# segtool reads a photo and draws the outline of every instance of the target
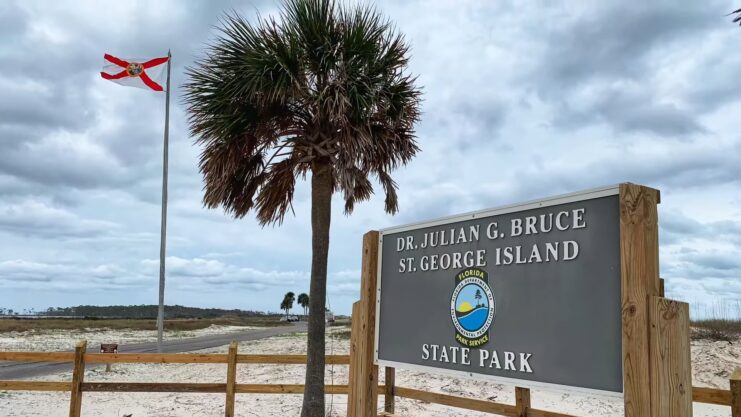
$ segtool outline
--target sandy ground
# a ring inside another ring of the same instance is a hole
[[[83,402],[83,415],[91,417],[119,417],[130,413],[135,417],[160,417],[223,416],[224,394],[90,393],[86,393]],[[114,366],[113,372],[107,374],[101,369],[86,372],[85,381],[160,382],[224,382],[226,371],[226,365],[199,365],[132,364]],[[432,375],[418,372],[397,370],[397,385],[514,404],[514,388],[507,385]],[[727,378],[734,368],[741,365],[741,343],[693,341],[692,350],[695,385],[728,389]],[[532,390],[533,407],[580,416],[622,416],[622,400],[613,398],[591,397],[572,393]],[[67,416],[69,393],[0,392],[0,416],[15,417],[46,417]],[[281,417],[299,416],[302,395],[267,395],[239,394],[236,408],[238,416]],[[238,370],[238,383],[303,383],[303,365],[239,365]],[[239,344],[240,353],[266,353],[299,354],[305,351],[305,335],[295,334]],[[418,417],[445,417],[459,415],[474,417],[490,415],[410,400],[397,398],[396,413],[403,416]],[[341,395],[328,395],[326,405],[330,416],[345,416],[347,396]],[[695,417],[730,416],[730,407],[695,404]],[[346,384],[348,367],[344,365],[327,367],[327,383]],[[348,340],[334,336],[328,338],[328,354],[347,354],[349,349]],[[72,375],[69,372],[35,379],[42,380],[70,380]],[[225,352],[227,347],[222,347],[201,352]],[[378,405],[382,409],[382,397]]]
[[[58,351],[73,350],[77,342],[84,339],[88,341],[88,346],[97,346],[101,343],[109,343],[128,344],[150,342],[157,342],[157,330],[119,330],[86,328],[71,330],[50,330],[0,333],[0,351]],[[203,329],[184,331],[174,331],[166,330],[164,336],[165,340],[188,338],[218,334],[226,334],[254,329],[256,327],[212,325]]]

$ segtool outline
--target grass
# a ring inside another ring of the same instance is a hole
[[[741,320],[737,319],[705,319],[703,320],[696,320],[691,322],[692,330],[691,338],[694,340],[704,340],[733,342],[741,337]]]
[[[690,303],[691,311],[691,317],[698,317],[691,320],[691,340],[700,340],[723,341],[730,343],[734,343],[741,338],[741,299],[720,298],[709,302],[700,302]]]
[[[351,330],[350,328],[346,328],[339,331],[333,332],[330,336],[334,338],[337,340],[349,340],[351,337]]]
[[[29,319],[9,318],[0,320],[0,333],[9,332],[20,332],[32,330],[69,330],[91,328],[104,328],[118,330],[156,330],[156,319],[61,319],[57,318],[51,319]],[[174,319],[165,321],[165,330],[182,331],[203,329],[212,325],[235,326],[266,327],[288,325],[288,323],[279,321],[279,316],[234,317],[226,316],[226,317],[203,319]]]

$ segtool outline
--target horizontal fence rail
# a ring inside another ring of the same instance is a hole
[[[474,399],[458,396],[436,393],[414,389],[401,387],[394,387],[394,393],[396,396],[443,405],[471,410],[508,416],[518,417],[517,411],[515,406],[506,404],[483,400]]]
[[[397,386],[394,386],[393,391],[395,396],[432,403],[475,411],[501,415],[519,417],[518,411],[514,405],[484,400],[473,399],[465,397],[431,392]],[[727,406],[732,406],[732,398],[730,390],[707,388],[693,387],[693,402]],[[527,412],[527,417],[578,417],[572,415],[537,409],[528,407]]]
[[[306,364],[307,355],[249,354],[238,354],[236,341],[231,343],[228,354],[169,354],[119,353],[115,354],[95,353],[85,353],[86,343],[81,342],[74,352],[0,352],[0,361],[35,362],[66,362],[75,364],[72,381],[38,381],[0,380],[0,391],[15,391],[71,392],[70,405],[70,417],[79,417],[81,410],[81,397],[83,392],[130,392],[191,393],[217,393],[226,394],[225,417],[234,417],[234,394],[303,394],[304,384],[236,384],[236,364],[272,364],[277,365]],[[165,383],[121,382],[84,382],[84,369],[86,364],[110,364],[115,363],[207,364],[224,364],[228,366],[226,383]],[[515,405],[396,386],[393,368],[387,367],[385,384],[378,386],[378,391],[385,394],[384,412],[378,415],[393,416],[395,396],[404,398],[447,406],[505,416],[518,417],[578,417],[572,415],[532,408],[530,404],[530,391],[525,388],[516,387],[516,401]],[[741,398],[735,400],[731,390],[692,387],[692,401],[732,407],[733,417],[741,417],[733,403],[741,403]],[[326,365],[349,365],[351,360],[350,355],[327,355]],[[348,385],[325,385],[326,394],[348,395],[350,389]],[[738,383],[735,373],[731,380],[732,388]]]
[[[728,406],[732,405],[732,396],[730,390],[726,390],[697,387],[692,387],[692,398],[694,403],[695,402],[718,405],[724,405]]]
[[[144,383],[94,382],[81,383],[81,391],[86,392],[156,392],[179,393],[226,393],[226,383]],[[26,391],[67,392],[71,391],[72,383],[68,382],[28,381],[0,381],[0,390],[11,391]],[[246,394],[303,394],[304,384],[235,384],[235,392]],[[348,394],[348,385],[325,385],[326,394]],[[384,385],[379,385],[379,389],[384,389]]]
[[[139,363],[155,363],[178,364],[188,363],[199,364],[228,364],[228,354],[155,354],[124,353],[116,354],[94,353],[85,353],[84,358],[87,364]],[[41,362],[74,362],[74,352],[0,352],[0,361]],[[307,359],[305,355],[237,354],[237,363],[244,364],[305,364]],[[327,355],[325,364],[349,365],[349,355]]]

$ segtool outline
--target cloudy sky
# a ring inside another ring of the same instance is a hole
[[[336,199],[331,238],[329,300],[333,309],[346,314],[358,294],[361,235],[367,230],[627,181],[660,188],[661,268],[669,296],[707,307],[741,298],[741,33],[726,14],[740,5],[727,1],[651,2],[568,2],[568,7],[546,6],[542,2],[418,1],[378,1],[377,5],[407,37],[412,46],[411,69],[424,87],[423,118],[417,129],[422,153],[407,167],[395,172],[400,188],[400,214],[384,215],[382,195],[358,207],[352,217],[344,217]],[[11,0],[0,3],[0,307],[17,309],[84,304],[156,304],[157,297],[161,171],[164,96],[103,81],[98,75],[105,52],[124,57],[161,56],[172,48],[174,93],[171,126],[167,303],[276,311],[284,291],[307,292],[310,261],[309,195],[306,182],[296,191],[295,212],[282,226],[261,228],[252,217],[234,221],[218,210],[202,209],[196,147],[188,134],[181,97],[184,69],[200,56],[223,12],[233,9],[248,17],[275,12],[275,1],[201,1],[53,2]]]

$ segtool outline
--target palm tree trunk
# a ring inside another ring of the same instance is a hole
[[[327,164],[323,164],[315,162],[312,168],[312,261],[309,306],[307,352],[307,359],[304,396],[301,417],[324,417],[325,405],[324,399],[325,351],[325,310],[328,254],[331,213],[331,202],[333,187],[331,167]]]

